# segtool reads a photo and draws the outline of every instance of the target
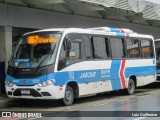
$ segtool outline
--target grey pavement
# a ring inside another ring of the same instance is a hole
[[[0,108],[4,106],[6,106],[6,104],[12,99],[10,99],[4,94],[0,94]]]
[[[17,109],[17,107],[22,108],[22,107],[26,108],[30,107],[29,108],[31,107],[40,108],[42,107],[38,107],[38,103],[42,105],[43,107],[43,103],[45,108],[47,108],[45,107],[52,108],[49,106],[59,107],[61,106],[63,108],[59,103],[58,101],[52,102],[51,100],[49,101],[42,101],[34,100],[36,101],[32,100],[27,100],[28,102],[27,106],[24,106],[22,103],[21,105],[22,101],[18,99],[13,99],[9,98],[4,94],[0,94],[0,108],[8,108],[8,107],[12,108],[16,107]],[[141,87],[140,86],[137,90],[136,88],[136,94],[134,95],[138,96],[142,96],[146,94],[149,94],[145,92],[150,91],[152,92],[152,88],[154,90],[159,90],[160,88],[160,81],[158,81],[153,83],[152,83],[148,85]],[[90,102],[94,102],[94,99],[91,98],[96,98],[96,96],[92,96],[94,97],[91,97],[87,99],[88,98],[84,99],[83,98],[83,102],[80,102],[82,100],[80,99],[78,99],[73,106],[77,105],[76,104],[76,103],[79,104],[79,102],[81,105],[85,103],[85,100],[89,100]],[[115,96],[119,96],[119,94],[115,92],[115,93],[108,94],[107,96],[109,96],[108,98],[109,100],[109,97],[113,96],[117,97]],[[126,96],[121,95],[121,94],[120,92],[120,97],[124,98]],[[100,96],[100,99],[103,99],[103,97],[101,98]],[[24,101],[26,105],[27,102]],[[99,98],[95,99],[95,102],[97,99]]]

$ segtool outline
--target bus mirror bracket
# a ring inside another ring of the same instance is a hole
[[[67,50],[70,50],[71,48],[71,42],[69,40],[67,43]]]

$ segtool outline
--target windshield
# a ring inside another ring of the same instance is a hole
[[[23,36],[20,40],[13,55],[12,56],[10,63],[10,67],[11,66],[18,68],[33,68],[41,66],[45,66],[51,64],[52,64],[55,62],[56,50],[57,52],[59,42],[61,38],[61,33],[59,32],[39,32],[41,33],[37,33],[26,35],[28,36]]]

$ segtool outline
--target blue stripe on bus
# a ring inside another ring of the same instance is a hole
[[[125,36],[125,33],[116,33],[116,36]]]
[[[142,67],[135,67],[125,68],[125,77],[128,78],[132,75],[134,74],[136,77],[145,76],[155,75],[156,73],[156,66],[146,66]]]
[[[121,82],[119,74],[121,62],[120,60],[116,61],[118,60],[113,60],[111,65],[110,72],[110,78],[112,85],[113,90],[121,89],[121,83],[120,80]]]
[[[117,28],[111,27],[109,27],[111,30],[111,32],[119,32],[121,31]]]
[[[6,80],[12,81],[14,84],[19,85],[23,85],[23,80],[26,80],[27,83],[25,84],[30,85],[34,85],[38,83],[42,82],[46,80],[55,79],[55,86],[64,85],[68,83],[70,81],[75,81],[80,84],[83,83],[95,82],[107,80],[111,80],[113,90],[121,89],[120,76],[119,78],[120,61],[113,61],[111,67],[111,69],[92,70],[75,71],[65,72],[57,72],[42,76],[37,78],[29,79],[16,79],[8,75],[6,76]],[[136,77],[152,75],[155,75],[156,67],[154,66],[147,66],[143,67],[134,67],[126,68],[125,71],[125,77],[128,78],[131,76],[129,75],[135,75]],[[95,76],[91,77],[85,77],[85,73],[90,73],[88,72],[92,73],[96,73]],[[84,73],[84,77],[80,77],[83,75]],[[143,72],[144,71],[146,72]]]

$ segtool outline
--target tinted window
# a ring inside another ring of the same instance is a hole
[[[99,37],[93,37],[92,42],[93,47],[92,45],[93,49],[93,58],[98,59],[106,59],[107,58],[106,47],[105,38]]]
[[[71,47],[69,51],[68,58],[71,60],[77,60],[81,59],[81,46],[80,48],[81,44],[80,42],[71,42]]]
[[[155,41],[155,45],[156,53],[157,56],[155,57],[158,59],[160,59],[160,41]]]
[[[82,46],[83,40],[81,35],[73,34],[69,34],[69,36],[68,34],[63,42],[61,50],[60,57],[59,61],[58,70],[60,70],[65,67],[81,60],[82,58],[82,48],[83,48]]]
[[[128,58],[140,58],[139,44],[138,40],[134,39],[135,40],[128,39],[126,40],[127,46],[127,54]]]
[[[92,58],[91,55],[91,51],[90,40],[88,36],[83,36],[84,40],[84,44],[85,48],[86,59],[91,59]]]
[[[111,51],[112,57],[112,58],[117,59],[125,58],[126,56],[125,46],[125,42],[124,39],[118,38],[110,38]]]
[[[145,40],[141,40],[141,54],[142,58],[152,58],[153,56],[153,52],[152,41],[151,40],[147,40],[143,39]]]

